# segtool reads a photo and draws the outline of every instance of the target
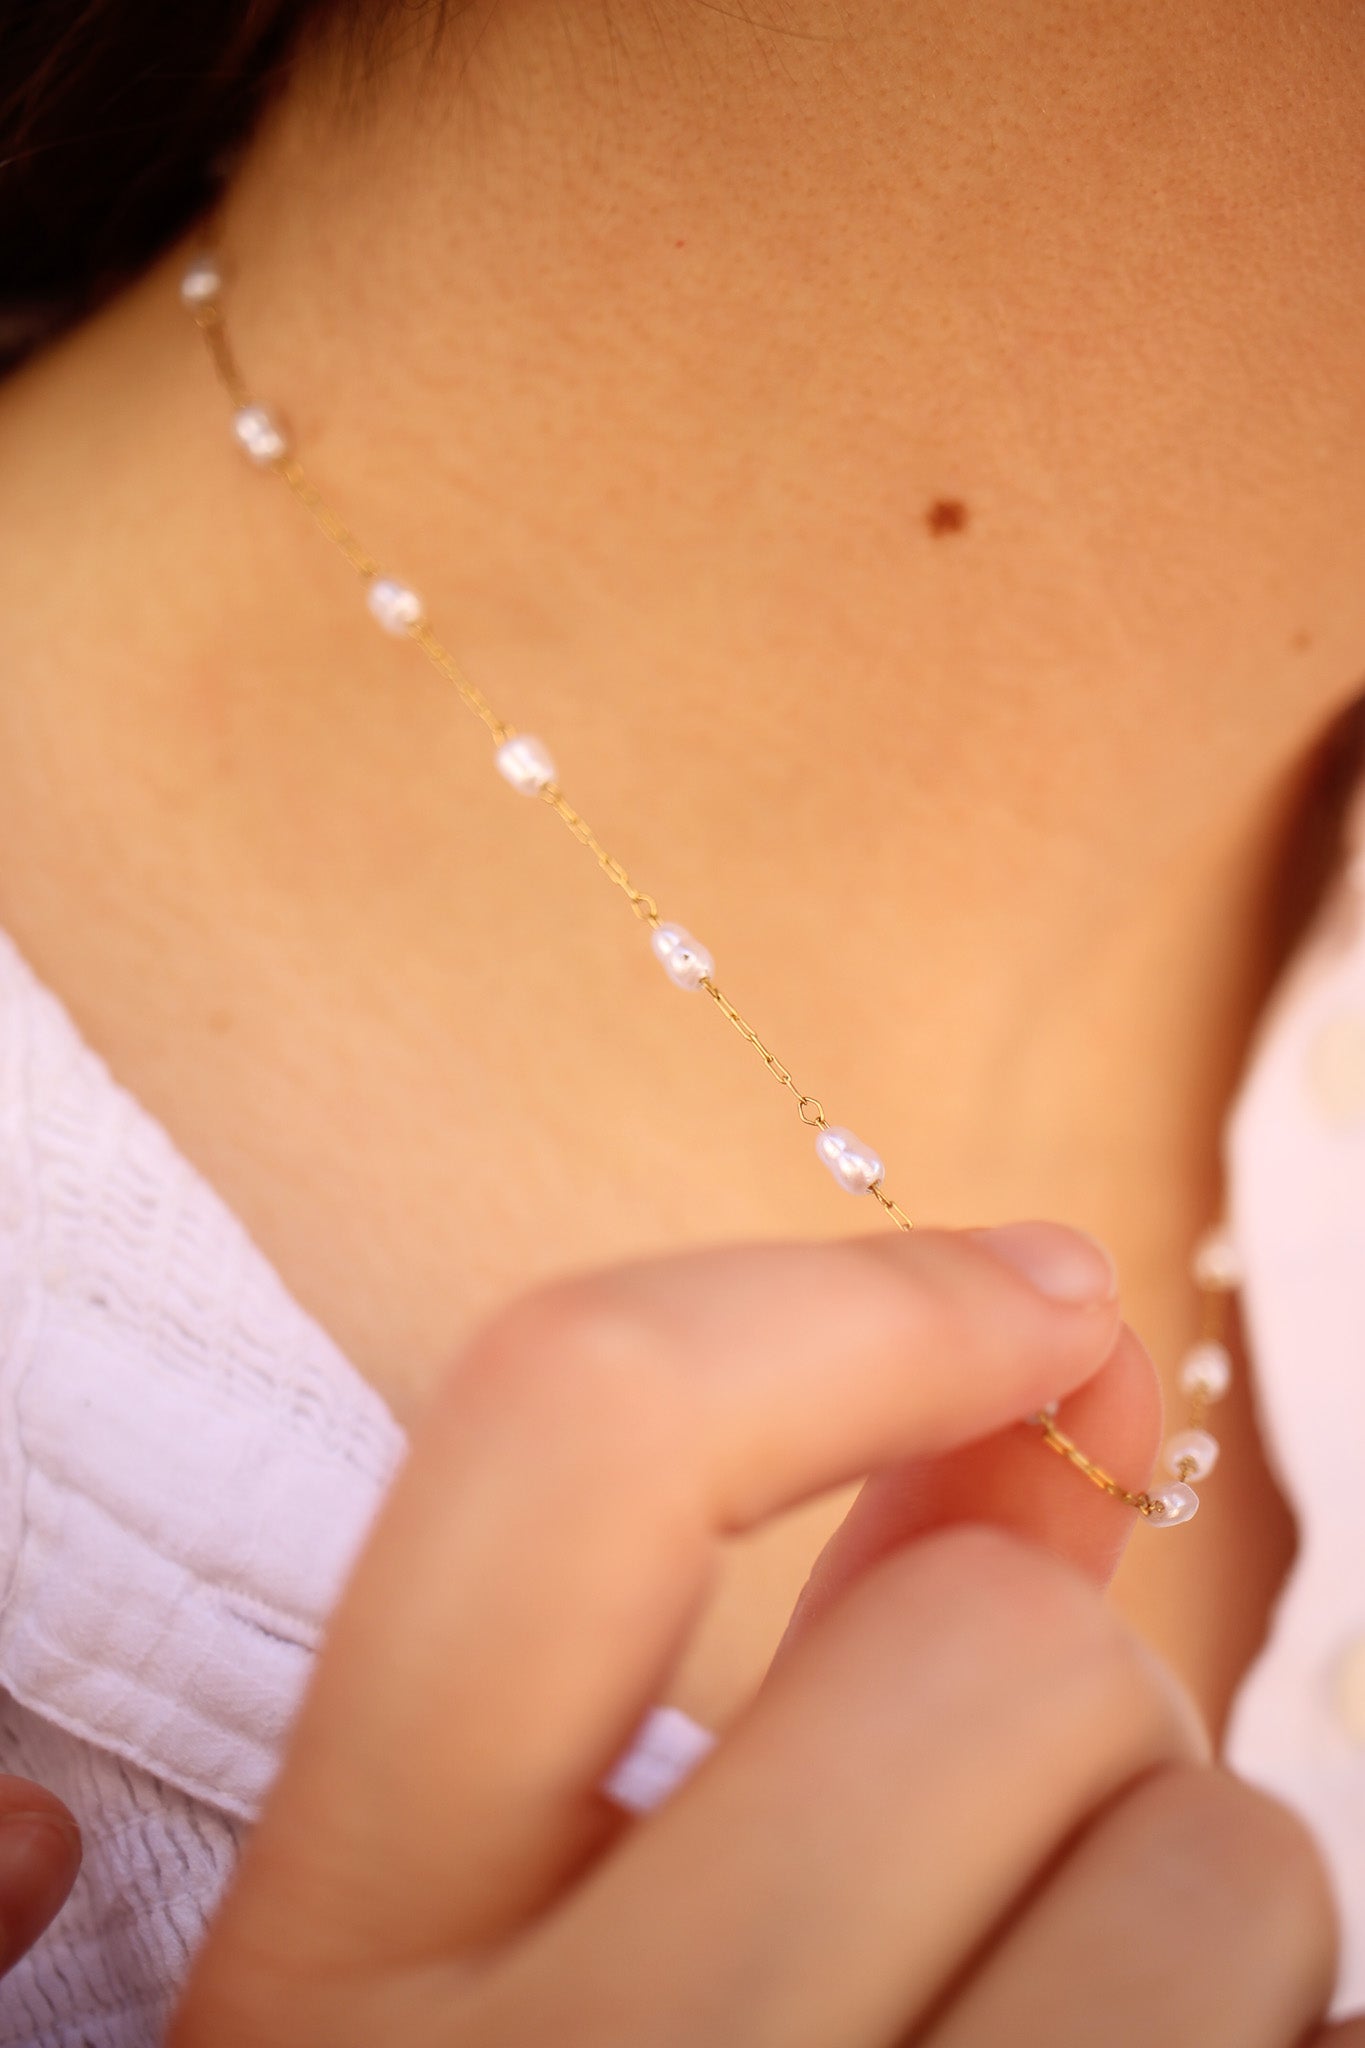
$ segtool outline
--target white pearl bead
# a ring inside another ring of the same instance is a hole
[[[388,577],[376,577],[369,583],[366,599],[371,614],[384,630],[395,635],[404,634],[423,617],[422,601],[415,591]]]
[[[1232,1372],[1231,1357],[1226,1346],[1217,1340],[1204,1340],[1194,1345],[1187,1354],[1180,1369],[1178,1381],[1181,1390],[1188,1398],[1200,1398],[1214,1403],[1225,1396],[1231,1384]]]
[[[1150,1517],[1150,1523],[1156,1526],[1172,1527],[1191,1520],[1199,1508],[1199,1497],[1187,1483],[1177,1482],[1148,1494],[1150,1501],[1160,1504],[1161,1512]]]
[[[687,990],[694,990],[714,972],[714,958],[706,948],[681,926],[671,923],[661,923],[651,933],[652,950],[675,985]]]
[[[1026,1420],[1030,1423],[1039,1426],[1054,1420],[1059,1410],[1060,1402],[1054,1400],[1028,1416]]]
[[[536,795],[556,779],[555,765],[542,741],[530,734],[514,734],[500,744],[495,753],[496,765],[509,784],[521,794]]]
[[[1206,1431],[1199,1429],[1187,1429],[1173,1435],[1164,1447],[1164,1458],[1167,1469],[1180,1478],[1202,1481],[1212,1472],[1218,1461],[1220,1447],[1216,1438]]]
[[[216,262],[210,256],[200,256],[193,261],[182,277],[180,291],[182,301],[187,307],[194,308],[213,301],[220,296],[223,285],[222,274]]]
[[[1221,1227],[1208,1231],[1196,1245],[1192,1259],[1192,1273],[1197,1285],[1210,1290],[1228,1291],[1237,1287],[1242,1279],[1241,1265],[1235,1245],[1227,1231]]]
[[[817,1155],[827,1167],[836,1181],[848,1191],[857,1194],[865,1193],[883,1177],[884,1167],[880,1158],[848,1129],[841,1127],[830,1127],[818,1131],[816,1139]]]
[[[264,467],[287,453],[287,441],[279,425],[264,406],[252,404],[239,409],[233,416],[233,430],[239,444],[252,461]]]

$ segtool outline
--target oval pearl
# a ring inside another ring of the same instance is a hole
[[[1218,1461],[1220,1447],[1217,1439],[1205,1430],[1191,1428],[1174,1434],[1164,1446],[1164,1458],[1167,1469],[1179,1478],[1202,1481],[1212,1472]],[[1182,1464],[1187,1468],[1181,1472]]]
[[[1232,1372],[1231,1358],[1227,1346],[1216,1340],[1204,1340],[1194,1345],[1187,1354],[1180,1369],[1178,1380],[1181,1391],[1189,1398],[1201,1398],[1208,1402],[1216,1402],[1226,1394],[1231,1384]]]
[[[873,1150],[845,1127],[829,1127],[818,1132],[816,1138],[817,1155],[827,1167],[836,1181],[849,1192],[862,1195],[883,1177],[884,1169],[883,1162]]]
[[[694,990],[714,972],[714,960],[709,951],[681,926],[673,923],[661,923],[651,932],[651,948],[674,984],[686,990]]]
[[[258,403],[241,407],[233,416],[233,431],[240,446],[253,462],[265,466],[287,453],[287,441],[280,427],[268,410]]]
[[[1234,1244],[1228,1232],[1220,1227],[1209,1231],[1200,1239],[1194,1250],[1191,1267],[1193,1277],[1198,1285],[1209,1290],[1230,1291],[1241,1283],[1241,1264]]]
[[[187,307],[194,308],[216,300],[222,293],[223,277],[217,264],[210,256],[201,256],[193,261],[182,277],[180,291],[182,301]]]
[[[404,634],[423,617],[423,603],[415,591],[388,577],[376,577],[369,584],[366,595],[367,605],[373,617],[384,630],[395,635]]]
[[[1191,1520],[1199,1508],[1199,1498],[1191,1486],[1183,1482],[1176,1482],[1148,1494],[1151,1501],[1160,1504],[1162,1511],[1147,1518],[1151,1525],[1172,1527]]]
[[[531,734],[513,734],[496,748],[495,759],[499,771],[513,788],[525,795],[537,795],[556,779],[556,767],[543,742]]]

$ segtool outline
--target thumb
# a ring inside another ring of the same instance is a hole
[[[848,1514],[816,1560],[773,1663],[867,1570],[892,1551],[930,1530],[963,1521],[992,1522],[1074,1564],[1102,1588],[1109,1581],[1131,1536],[1165,1542],[1165,1533],[1149,1531],[1138,1511],[1089,1484],[1061,1455],[1045,1456],[1038,1427],[1020,1423],[961,1446],[938,1459],[906,1462],[878,1473],[864,1485]],[[1152,1362],[1136,1335],[1125,1325],[1102,1369],[1061,1404],[1056,1426],[1079,1442],[1125,1489],[1140,1490],[1152,1471],[1162,1426],[1161,1390]]]
[[[81,1865],[81,1839],[78,1824],[65,1806],[44,1790],[19,1778],[0,1778],[0,1975],[11,1969],[51,1923],[67,1899]]]

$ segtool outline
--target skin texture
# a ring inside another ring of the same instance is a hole
[[[793,6],[768,28],[726,10],[504,0],[457,15],[437,46],[411,11],[357,79],[312,56],[240,167],[224,223],[242,359],[369,545],[419,588],[470,670],[517,722],[551,740],[572,794],[665,905],[711,943],[735,996],[831,1110],[884,1147],[893,1189],[921,1222],[1060,1214],[1114,1246],[1131,1315],[1169,1384],[1192,1322],[1186,1253],[1218,1204],[1218,1127],[1272,963],[1271,902],[1308,756],[1365,671],[1362,331],[1365,269],[1355,198],[1365,67],[1354,4],[1026,4]],[[176,259],[0,395],[1,917],[101,1051],[241,1214],[291,1286],[408,1421],[482,1314],[556,1274],[691,1244],[865,1228],[814,1165],[787,1103],[730,1031],[664,985],[620,905],[550,820],[511,800],[461,707],[364,619],[354,586],[286,496],[241,463],[174,293]],[[1242,1387],[1219,1415],[1226,1452],[1203,1512],[1177,1545],[1135,1544],[1114,1593],[1219,1722],[1293,1548]],[[845,1497],[732,1547],[686,1687],[708,1719],[750,1695]],[[935,535],[925,511],[947,498],[968,506],[966,525]]]
[[[588,1276],[525,1300],[479,1335],[431,1407],[331,1631],[286,1764],[171,2031],[172,2048],[403,2043],[728,2044],[741,2048],[866,2048],[901,2041],[993,2048],[1010,1999],[1009,2038],[1025,2043],[1093,2040],[1097,2013],[1120,2012],[1115,2039],[1298,2048],[1320,2013],[1335,1967],[1333,1916],[1314,1852],[1296,1821],[1213,1770],[1199,1716],[1166,1670],[1098,1595],[1131,1523],[1098,1493],[1084,1518],[1012,1522],[1009,1470],[1027,1457],[1027,1430],[995,1424],[1050,1389],[1129,1469],[1150,1459],[1157,1413],[1154,1376],[1112,1297],[1064,1306],[1038,1295],[1013,1257],[1063,1234],[1034,1224],[1005,1244],[947,1233],[719,1251]],[[874,1560],[838,1536],[823,1559],[823,1599],[798,1613],[764,1686],[688,1784],[643,1826],[621,1820],[593,1789],[651,1701],[664,1695],[724,1537],[860,1469],[903,1480],[947,1453],[953,1482],[918,1500],[902,1482],[899,1537]]]
[[[1185,1254],[1218,1203],[1218,1129],[1275,958],[1273,900],[1312,750],[1365,672],[1365,398],[1359,373],[1365,262],[1356,201],[1365,63],[1354,3],[859,0],[752,19],[733,9],[502,0],[457,15],[439,41],[410,9],[358,77],[314,51],[239,166],[224,216],[242,358],[367,541],[423,591],[452,643],[511,718],[551,740],[573,794],[665,904],[712,943],[736,996],[835,1111],[886,1149],[895,1192],[922,1221],[1056,1213],[1093,1229],[1117,1251],[1129,1315],[1169,1382],[1191,1321]],[[0,394],[0,917],[100,1050],[240,1213],[286,1279],[407,1421],[416,1423],[482,1319],[534,1286],[635,1254],[865,1227],[799,1152],[809,1139],[731,1033],[662,987],[609,892],[490,775],[462,711],[360,617],[356,592],[285,497],[239,464],[174,294],[178,255]],[[1131,1547],[1112,1595],[1219,1725],[1293,1548],[1243,1390],[1219,1413],[1226,1454],[1197,1523]],[[719,1724],[753,1701],[809,1567],[851,1500],[850,1485],[724,1543],[675,1696]],[[996,1500],[1017,1518],[1092,1512],[1084,1486],[1032,1443]],[[936,1479],[883,1480],[893,1517]],[[876,1553],[885,1527],[863,1506],[858,1539]]]
[[[1151,1774],[1079,1836],[1037,1899],[1024,1909],[940,2020],[920,2037],[934,2048],[965,2048],[1009,2038],[1013,2014],[1027,2012],[1031,2038],[1063,2048],[1099,2040],[1134,2048],[1150,2040],[1146,2015],[1169,2006],[1162,2037],[1178,2044],[1228,2043],[1247,2048],[1298,2039],[1330,1961],[1330,1924],[1310,1846],[1283,1810],[1225,1774],[1172,1769]],[[1262,1966],[1244,1967],[1248,1954],[1263,1959]]]

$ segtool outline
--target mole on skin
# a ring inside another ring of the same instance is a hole
[[[930,505],[925,515],[925,524],[930,534],[935,537],[961,532],[966,527],[969,517],[968,507],[962,501],[954,499],[938,499]]]

